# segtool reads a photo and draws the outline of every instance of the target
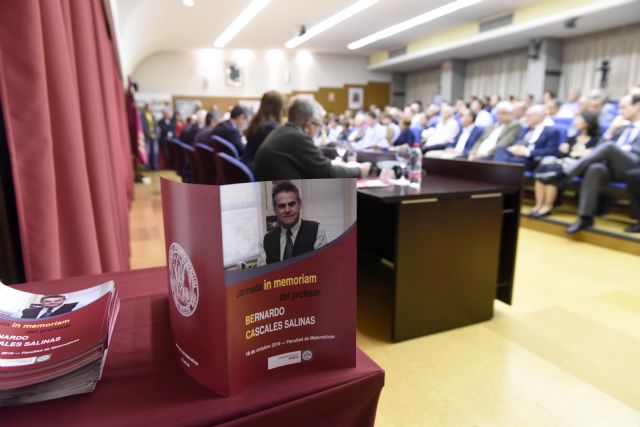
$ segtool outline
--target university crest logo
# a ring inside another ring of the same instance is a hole
[[[183,248],[179,244],[174,242],[170,245],[168,256],[168,266],[170,282],[170,286],[174,302],[181,315],[188,317],[194,313],[197,307],[199,296],[199,290],[197,276],[192,264],[188,256]]]

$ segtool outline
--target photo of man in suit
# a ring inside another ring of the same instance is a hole
[[[27,308],[22,311],[21,319],[40,319],[53,317],[68,313],[74,309],[78,303],[76,302],[65,304],[66,297],[62,295],[45,295],[40,298],[40,305]]]
[[[259,245],[258,266],[279,262],[310,252],[326,244],[326,235],[318,222],[301,219],[302,202],[298,188],[292,182],[286,181],[274,185],[272,192],[272,200],[274,212],[279,225],[265,234]]]

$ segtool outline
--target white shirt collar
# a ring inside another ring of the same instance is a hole
[[[300,216],[298,220],[296,223],[291,229],[292,234],[292,238],[295,240],[296,237],[299,230],[301,226],[302,219]],[[281,236],[283,236],[286,238],[287,229],[281,225]]]

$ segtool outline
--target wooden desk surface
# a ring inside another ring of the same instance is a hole
[[[397,203],[403,201],[415,199],[435,198],[444,199],[469,196],[476,194],[499,193],[512,193],[520,190],[516,187],[509,186],[488,182],[478,181],[442,175],[428,174],[423,177],[422,184],[420,189],[413,188],[408,186],[398,186],[394,185],[381,188],[363,188],[358,190],[358,193],[379,199],[386,203]]]

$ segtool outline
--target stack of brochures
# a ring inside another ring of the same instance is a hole
[[[0,407],[44,401],[75,394],[92,392],[101,376],[111,336],[119,308],[119,303],[115,284],[111,281],[76,292],[36,294],[25,292],[0,284]]]

